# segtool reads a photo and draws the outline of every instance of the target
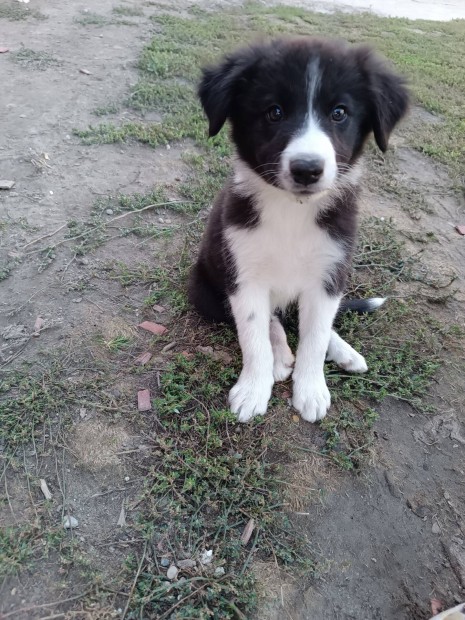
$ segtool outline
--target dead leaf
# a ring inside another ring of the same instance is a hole
[[[465,225],[456,225],[455,228],[460,235],[465,236]]]
[[[190,360],[194,357],[194,354],[185,350],[186,351],[182,351],[181,354],[185,359]]]
[[[46,479],[40,479],[40,487],[43,494],[46,500],[50,500],[52,499],[52,495],[45,480]]]
[[[152,358],[152,354],[149,352],[145,352],[141,354],[134,360],[136,364],[143,365],[147,364],[150,360]]]
[[[125,511],[124,504],[124,500],[122,506],[120,513],[117,523],[117,526],[121,527],[125,527],[126,526]]]
[[[150,392],[148,389],[144,389],[146,390],[142,390],[138,391],[138,410],[142,412],[151,410],[152,406],[151,407]]]
[[[293,416],[292,414],[292,420],[294,423],[298,423],[299,421],[299,416],[294,414]]]
[[[160,335],[164,334],[167,330],[167,328],[163,325],[147,321],[145,321],[140,324],[137,326],[156,335]]]
[[[246,526],[245,527],[243,532],[241,536],[241,542],[244,546],[248,543],[255,528],[255,523],[254,519],[250,519]]]
[[[287,399],[291,397],[291,393],[287,390],[282,392],[282,398]]]
[[[15,181],[7,180],[0,180],[0,189],[7,190],[11,189],[15,185]]]
[[[32,335],[35,337],[39,337],[41,331],[45,323],[45,321],[41,318],[43,317],[38,316],[34,324],[34,331]]]
[[[79,72],[86,75],[92,75],[92,73],[86,69],[82,68],[81,69],[80,67]]]

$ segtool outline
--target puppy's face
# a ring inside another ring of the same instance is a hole
[[[349,182],[352,166],[360,155],[367,136],[372,130],[379,146],[384,152],[390,131],[407,110],[408,98],[402,79],[393,74],[366,48],[350,48],[338,43],[305,38],[296,40],[279,40],[270,44],[239,51],[218,67],[206,70],[198,93],[210,122],[210,135],[215,135],[227,119],[231,121],[233,139],[240,157],[253,171],[268,183],[298,195],[316,194]]]

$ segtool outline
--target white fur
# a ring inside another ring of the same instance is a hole
[[[339,366],[348,372],[363,373],[369,369],[363,356],[356,351],[333,330],[332,330],[328,349],[326,357],[326,361],[334,361]]]
[[[236,168],[236,190],[245,195],[253,195],[256,207],[260,214],[260,224],[253,228],[228,227],[224,233],[235,261],[237,290],[230,298],[243,356],[243,369],[237,383],[230,392],[230,405],[240,421],[246,421],[255,415],[265,413],[273,382],[273,374],[277,379],[285,376],[292,361],[281,331],[270,321],[273,310],[286,307],[290,302],[298,299],[301,319],[301,332],[294,377],[294,405],[306,420],[314,421],[323,417],[331,402],[324,378],[323,366],[330,339],[332,323],[339,304],[339,298],[328,296],[322,283],[334,266],[344,258],[344,248],[316,223],[316,218],[325,201],[325,196],[299,197],[267,184],[240,162]],[[286,351],[288,360],[274,365],[271,335],[278,344],[274,346],[275,360]]]
[[[295,359],[293,354],[287,342],[286,334],[282,325],[277,316],[272,316],[270,323],[270,338],[273,354],[274,363],[273,366],[273,376],[275,381],[285,381],[291,374]]]
[[[283,187],[290,191],[295,188],[295,183],[290,172],[290,164],[292,160],[301,158],[312,159],[321,159],[324,163],[324,171],[320,179],[312,185],[312,192],[318,192],[330,189],[334,184],[338,172],[336,158],[336,154],[332,143],[328,135],[320,128],[317,120],[312,114],[310,109],[306,124],[301,132],[296,137],[291,140],[281,156],[281,167],[279,175],[279,180]]]

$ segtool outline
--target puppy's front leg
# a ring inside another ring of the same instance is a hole
[[[270,299],[269,292],[253,286],[246,286],[242,285],[236,293],[229,298],[236,325],[243,358],[243,367],[237,382],[230,392],[229,401],[232,413],[236,413],[240,422],[246,422],[256,415],[265,414],[273,383],[273,356],[270,338]]]
[[[322,419],[326,414],[330,404],[330,395],[324,376],[324,362],[331,335],[332,324],[340,302],[340,296],[334,297],[328,295],[322,285],[321,289],[305,291],[299,298],[299,342],[293,376],[294,383],[293,394],[293,405],[300,413],[303,419],[312,422]]]

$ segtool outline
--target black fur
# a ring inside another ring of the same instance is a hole
[[[229,56],[220,65],[205,69],[199,89],[199,97],[209,121],[209,135],[214,136],[220,131],[226,120],[230,120],[232,137],[239,158],[269,184],[281,187],[277,172],[281,154],[301,126],[309,107],[308,85],[314,78],[316,84],[313,108],[321,128],[330,138],[336,152],[339,178],[343,180],[348,170],[359,158],[367,138],[372,132],[380,149],[385,152],[391,131],[407,110],[408,96],[403,79],[394,73],[369,48],[348,46],[340,42],[308,38],[275,41],[239,50]],[[238,227],[253,227],[261,225],[251,197],[241,195],[230,181],[219,195],[214,205],[201,247],[199,257],[190,277],[189,298],[200,313],[209,320],[231,321],[227,298],[235,288],[235,265],[225,239],[225,228],[232,224]],[[347,258],[329,274],[325,281],[325,288],[330,295],[338,295],[344,290],[355,242],[358,188],[356,184],[346,184],[344,191],[335,192],[332,202],[318,218],[318,225],[328,231],[329,235],[344,244]],[[351,111],[347,121],[338,125],[330,120],[330,111],[341,103]],[[285,111],[285,119],[276,124],[270,121],[266,111],[277,104]]]

